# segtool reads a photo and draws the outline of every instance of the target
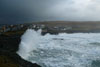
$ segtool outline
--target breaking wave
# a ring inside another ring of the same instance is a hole
[[[36,63],[42,66],[43,67],[96,67],[94,66],[99,67],[99,66],[95,64],[99,62],[100,59],[100,33],[77,33],[71,34],[61,33],[57,35],[53,35],[47,34],[44,36],[41,35],[41,30],[35,31],[31,29],[28,29],[25,33],[21,38],[21,41],[19,46],[19,50],[17,52],[22,58],[33,63]],[[97,60],[98,62],[96,62]]]

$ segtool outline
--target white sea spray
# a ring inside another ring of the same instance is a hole
[[[33,63],[37,63],[43,67],[90,67],[93,60],[97,60],[100,59],[100,33],[77,33],[71,34],[61,33],[57,35],[52,35],[48,34],[44,36],[41,35],[41,30],[35,31],[31,29],[28,29],[22,37],[21,40],[19,47],[19,49],[17,53],[24,59]]]

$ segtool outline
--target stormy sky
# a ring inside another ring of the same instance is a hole
[[[100,0],[0,0],[0,24],[4,24],[6,23],[10,24],[15,23],[13,24],[18,23],[30,22],[37,21],[100,21]]]

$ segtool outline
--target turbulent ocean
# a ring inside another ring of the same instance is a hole
[[[19,50],[17,51],[18,55],[19,55],[24,59],[33,63],[36,63],[42,66],[43,67],[100,67],[100,33],[72,33],[74,34],[61,33],[57,35],[53,35],[47,34],[43,36],[41,34],[41,30],[35,31],[31,29],[28,29],[21,38],[21,41],[19,46]]]

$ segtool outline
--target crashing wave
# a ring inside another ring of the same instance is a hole
[[[70,34],[62,33],[57,35],[53,35],[47,34],[44,36],[41,35],[41,30],[35,31],[32,29],[28,29],[23,36],[22,35],[20,46],[19,44],[19,49],[17,53],[24,59],[33,63],[37,63],[43,67],[91,67],[92,61],[97,60],[99,60],[100,58],[100,33],[78,33]]]

